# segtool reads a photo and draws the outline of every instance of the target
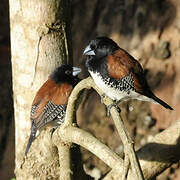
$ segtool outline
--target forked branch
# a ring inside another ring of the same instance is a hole
[[[66,114],[65,123],[57,129],[53,136],[53,141],[56,146],[62,145],[62,140],[65,144],[74,143],[78,144],[93,153],[102,160],[109,166],[113,169],[109,172],[104,179],[116,179],[122,177],[124,164],[122,159],[115,153],[109,148],[89,133],[85,131],[74,126],[73,121],[73,117],[75,113],[75,103],[78,98],[79,93],[84,89],[94,88],[100,96],[102,93],[97,87],[94,82],[90,77],[81,81],[74,89],[70,96],[67,108]],[[138,151],[138,155],[142,169],[145,179],[151,178],[155,176],[171,165],[174,162],[178,161],[180,158],[179,152],[180,148],[180,121],[177,121],[176,123],[166,130],[155,136],[151,143],[142,148]],[[134,173],[142,173],[137,169],[139,169],[136,156],[134,152],[132,152],[133,147],[129,148],[125,147],[125,148],[130,156],[129,158],[131,165],[128,175],[127,179],[130,180],[137,178],[142,179],[142,174],[138,175]],[[130,141],[128,133],[125,129],[122,134],[122,124],[120,127],[120,123],[124,123],[120,119],[119,113],[117,112],[116,108],[111,108],[111,114],[121,138],[125,136],[127,137],[124,139],[127,146],[132,146],[131,139]],[[62,165],[62,169],[66,167],[66,170],[62,171],[59,173],[70,172],[70,166],[65,164],[64,163],[69,163],[68,157],[67,159],[68,161],[64,161]],[[106,106],[107,105],[111,104],[113,100],[106,98],[104,102]],[[68,180],[70,179],[70,176],[66,176]],[[161,151],[161,156],[159,155],[159,151]],[[62,150],[59,147],[58,150]],[[58,153],[61,155],[61,152]]]

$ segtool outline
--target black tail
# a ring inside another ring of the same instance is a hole
[[[31,134],[29,138],[27,146],[25,152],[25,156],[26,156],[29,150],[32,143],[35,139],[36,135],[36,131],[32,132],[31,133]]]
[[[153,94],[152,94],[151,98],[154,100],[167,109],[173,110],[173,108],[171,107],[166,103],[157,97]]]

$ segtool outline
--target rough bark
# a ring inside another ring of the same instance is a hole
[[[13,73],[13,92],[14,102],[15,124],[15,135],[16,133],[15,152],[16,156],[15,161],[16,165],[15,169],[16,179],[55,179],[59,176],[59,160],[56,148],[52,146],[48,131],[44,131],[32,145],[31,149],[26,159],[24,157],[24,152],[30,132],[31,123],[30,122],[29,115],[33,98],[38,89],[47,78],[50,72],[57,66],[63,63],[72,64],[71,54],[71,50],[69,45],[70,39],[68,39],[70,31],[69,15],[70,11],[70,0],[33,0],[29,1],[25,0],[9,0],[10,10],[10,18],[11,40],[12,69]]]

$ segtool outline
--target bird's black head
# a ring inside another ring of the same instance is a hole
[[[81,69],[76,67],[74,67],[67,65],[62,65],[58,67],[51,73],[50,78],[54,81],[59,84],[63,82],[65,82],[69,83],[73,85],[75,85],[80,81],[78,77],[77,76],[81,71]]]
[[[100,59],[108,55],[113,54],[118,48],[119,50],[119,46],[111,39],[107,37],[98,37],[95,39],[90,41],[89,45],[86,47],[83,53],[84,55],[88,56],[92,56],[97,59]]]
[[[97,72],[106,72],[107,67],[106,66],[106,58],[107,56],[112,54],[117,50],[119,49],[119,46],[111,39],[107,37],[98,37],[95,39],[90,41],[89,45],[86,47],[83,53],[83,54],[87,56],[86,62],[85,64],[89,71]]]

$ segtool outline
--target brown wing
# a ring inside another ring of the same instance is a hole
[[[68,100],[69,97],[72,90],[72,86],[71,85],[67,83],[63,83],[59,85],[58,85],[54,82],[52,80],[48,79],[39,90],[36,95],[32,104],[32,106],[36,105],[37,107],[31,118],[32,119],[36,119],[42,115],[45,106],[50,100],[53,104],[58,105],[63,105],[67,104]]]
[[[144,77],[144,74],[143,69],[137,60],[136,60],[129,54],[124,50],[122,49],[118,49],[114,54],[107,57],[108,65],[108,72],[111,77],[115,79],[121,79],[131,73],[133,78],[134,86],[137,91],[141,93],[143,93],[143,89],[147,86],[147,83]]]

